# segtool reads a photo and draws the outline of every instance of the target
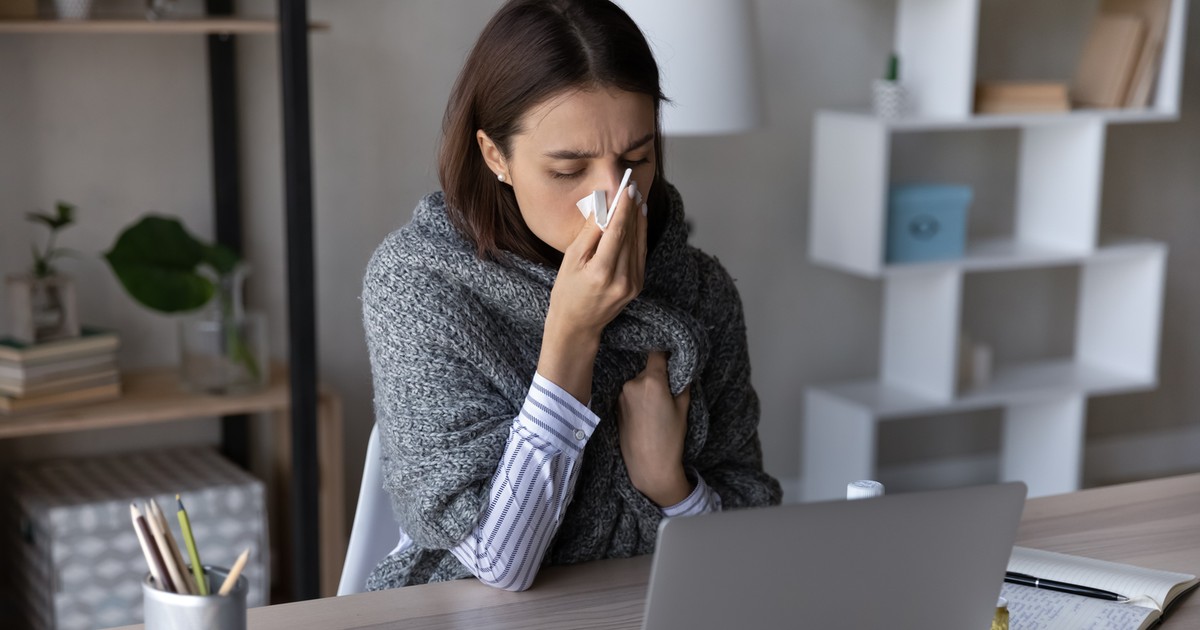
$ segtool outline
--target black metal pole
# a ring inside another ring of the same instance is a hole
[[[242,242],[239,129],[237,105],[236,49],[234,36],[227,33],[207,36],[215,231],[217,242],[242,255]],[[221,442],[223,454],[242,468],[249,468],[250,460],[249,437],[249,418],[245,415],[222,416]],[[205,0],[206,14],[216,16],[228,16],[234,13],[234,0]]]
[[[320,597],[320,562],[318,542],[318,467],[316,443],[316,336],[311,147],[307,0],[280,0],[278,13],[282,86],[282,100],[287,252],[293,479],[291,483],[293,540],[292,556],[295,562],[294,601]]]

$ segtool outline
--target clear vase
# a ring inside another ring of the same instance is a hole
[[[225,395],[245,394],[262,390],[268,384],[268,352],[266,320],[262,313],[244,311],[242,300],[242,288],[248,268],[240,264],[233,272],[217,277],[215,294],[208,304],[197,314],[182,318],[179,323],[180,365],[180,382],[184,389],[198,393]]]

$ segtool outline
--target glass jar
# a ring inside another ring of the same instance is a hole
[[[244,394],[262,390],[267,385],[269,378],[268,350],[266,320],[262,313],[244,311],[242,299],[242,289],[249,267],[240,263],[232,272],[220,276],[216,279],[214,297],[196,314],[181,318],[179,322],[180,366],[180,382],[184,389],[192,392],[223,395]]]

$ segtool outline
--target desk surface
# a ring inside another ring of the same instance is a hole
[[[640,629],[651,557],[645,556],[631,559],[602,561],[571,567],[553,567],[542,570],[532,590],[511,594],[467,580],[251,609],[248,623],[253,630],[307,628],[340,629],[390,627],[402,621],[405,629],[492,628],[531,628],[531,620],[537,620],[536,628]],[[1200,473],[1028,500],[1017,537],[1019,545],[1187,573],[1200,573]],[[1180,598],[1165,619],[1165,628],[1200,628],[1200,601],[1193,591]]]

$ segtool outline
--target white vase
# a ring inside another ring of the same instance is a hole
[[[66,20],[84,20],[89,18],[93,2],[90,0],[55,0],[54,4],[58,18]]]

